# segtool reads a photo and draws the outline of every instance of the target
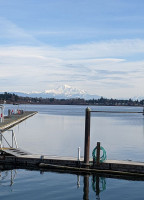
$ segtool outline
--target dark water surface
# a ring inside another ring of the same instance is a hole
[[[88,176],[79,176],[71,174],[66,174],[50,172],[41,173],[38,171],[18,170],[1,171],[0,182],[0,197],[3,199],[56,199],[103,199],[101,200],[110,199],[144,199],[144,181],[136,181],[119,179]],[[77,150],[79,146],[81,149],[81,156],[83,156],[84,148],[85,110],[86,106],[77,106],[25,105],[20,105],[19,104],[19,109],[39,111],[39,113],[13,128],[17,138],[18,144],[21,148],[33,153],[46,155],[71,156],[77,157]],[[99,140],[106,151],[108,159],[129,160],[144,162],[144,116],[141,114],[119,114],[97,113],[91,113],[91,152]],[[134,107],[91,107],[92,110],[131,111],[142,111],[142,108]],[[18,106],[6,105],[5,108],[5,113],[10,108],[17,109]],[[9,132],[4,132],[5,136],[9,141],[11,138]]]

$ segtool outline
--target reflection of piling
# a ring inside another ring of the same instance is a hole
[[[100,178],[97,174],[96,177],[94,174],[93,177],[93,182],[92,186],[93,190],[96,194],[96,198],[97,200],[100,199],[100,191],[101,193],[100,186]]]
[[[88,108],[86,109],[85,118],[85,140],[84,155],[84,161],[85,165],[89,165],[89,159],[90,145],[90,110],[91,112],[90,108]]]
[[[83,192],[84,190],[83,200],[89,200],[89,175],[85,175],[84,178],[84,187]]]
[[[77,188],[80,188],[80,177],[81,176],[77,175]]]
[[[100,179],[99,181],[99,176],[96,176],[96,195],[99,196],[100,192],[99,183]]]

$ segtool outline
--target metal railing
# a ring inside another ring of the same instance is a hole
[[[11,131],[12,135],[12,140],[10,145],[10,141],[9,143],[8,141],[4,136],[2,132],[0,132],[0,148],[4,148],[3,144],[3,140],[6,142],[9,148],[15,148],[13,147],[18,148],[18,146],[15,134],[13,130],[8,130],[6,131]]]

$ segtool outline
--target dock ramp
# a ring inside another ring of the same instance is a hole
[[[23,156],[32,155],[32,154],[20,148],[1,148],[0,151],[3,155],[4,154],[12,156],[19,157]]]

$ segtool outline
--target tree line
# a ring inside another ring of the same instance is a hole
[[[10,104],[42,104],[59,105],[92,105],[109,106],[144,106],[144,99],[142,100],[135,100],[129,99],[125,100],[115,99],[111,98],[111,99],[100,97],[102,98],[97,99],[93,99],[87,100],[79,98],[65,99],[46,98],[37,98],[27,97],[23,97],[13,94],[15,93],[10,93],[4,92],[6,93],[0,94],[0,102],[1,104],[5,103]]]

